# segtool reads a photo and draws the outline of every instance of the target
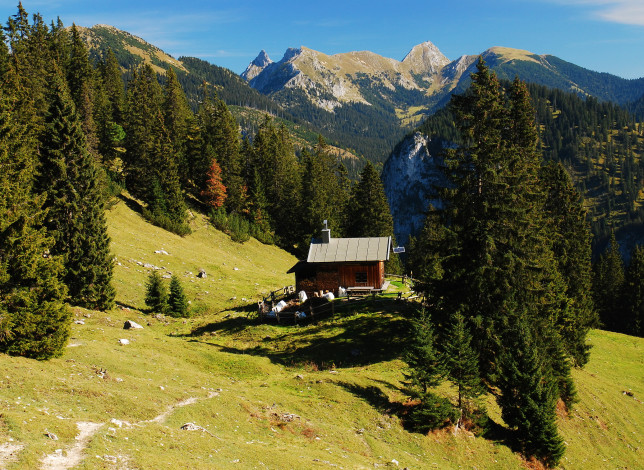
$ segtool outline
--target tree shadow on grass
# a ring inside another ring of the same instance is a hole
[[[343,319],[335,326],[331,321],[294,329],[274,341],[270,340],[251,349],[242,350],[244,353],[268,357],[273,362],[288,366],[315,364],[320,370],[331,366],[342,367],[360,366],[394,359],[399,357],[409,330],[406,320],[388,315],[381,316],[375,315],[362,315]],[[236,348],[228,347],[223,351],[236,353]]]
[[[266,357],[275,363],[288,366],[312,365],[320,369],[332,367],[347,367],[360,366],[400,358],[409,335],[410,329],[409,322],[404,313],[400,311],[401,304],[391,300],[372,307],[362,305],[359,311],[344,311],[321,321],[297,327],[290,325],[273,325],[279,332],[276,338],[266,336],[259,341],[255,337],[256,346],[252,348],[236,348],[230,345],[221,347],[222,351],[237,354],[247,354]],[[237,336],[248,328],[258,325],[258,320],[237,316],[198,327],[186,336],[196,337],[215,332],[223,336]],[[250,330],[249,334],[251,338],[254,332]]]
[[[120,200],[124,202],[127,207],[133,211],[139,214],[143,214],[143,206],[137,201],[131,197],[129,197],[122,193],[117,196]]]
[[[344,388],[357,397],[362,399],[375,409],[381,413],[392,414],[398,414],[402,408],[402,404],[390,401],[387,395],[377,386],[364,386],[353,383],[345,382],[336,382],[336,384]]]
[[[255,321],[248,318],[239,316],[233,317],[223,319],[222,321],[210,323],[205,325],[200,326],[192,330],[189,334],[183,335],[189,337],[198,337],[208,333],[222,332],[223,331],[229,334],[233,334],[238,333],[244,330],[252,324],[256,323]]]

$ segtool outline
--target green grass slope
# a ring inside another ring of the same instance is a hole
[[[129,308],[144,309],[145,282],[152,269],[158,269],[162,275],[177,274],[181,280],[191,304],[193,313],[209,313],[238,306],[244,302],[255,302],[272,290],[294,283],[293,275],[287,275],[286,271],[298,260],[277,247],[263,245],[253,239],[243,244],[232,242],[229,236],[213,228],[203,215],[196,213],[191,216],[192,235],[181,237],[147,223],[136,210],[137,203],[126,197],[108,211],[108,229],[112,242],[111,247],[116,259],[114,282],[117,292],[116,302]],[[197,278],[200,269],[206,270],[206,278]]]
[[[237,246],[195,216],[192,235],[182,239],[147,224],[122,201],[110,210],[108,217],[114,252],[120,265],[116,267],[117,302],[122,305],[109,312],[93,312],[75,308],[70,342],[63,357],[44,362],[0,355],[0,469],[64,468],[93,469],[224,468],[442,468],[525,468],[525,464],[500,437],[476,437],[462,431],[455,435],[449,430],[423,435],[405,430],[404,419],[407,399],[400,350],[407,333],[410,304],[393,300],[365,301],[350,309],[339,305],[335,318],[300,327],[260,324],[248,316],[257,295],[293,281],[284,273],[293,260],[291,256],[253,241]],[[581,401],[570,416],[560,416],[559,425],[568,446],[562,468],[637,468],[641,465],[644,422],[644,340],[595,330],[589,337],[594,346],[590,363],[575,375]],[[156,318],[135,309],[143,308],[142,285],[149,269],[136,262],[153,264],[184,276],[187,294],[201,314],[189,319]],[[123,330],[123,324],[128,318],[145,326],[142,330]],[[185,273],[201,268],[210,273],[206,279],[194,279]],[[489,411],[494,418],[499,413],[490,400]],[[169,255],[153,253],[163,248]],[[448,386],[441,393],[454,394]]]

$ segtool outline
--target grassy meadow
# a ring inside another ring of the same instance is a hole
[[[302,468],[517,469],[534,467],[515,454],[501,431],[477,437],[463,430],[453,435],[450,429],[424,435],[407,430],[404,417],[409,404],[400,355],[407,333],[411,303],[389,299],[365,301],[337,308],[336,317],[300,327],[256,323],[252,314],[259,296],[294,281],[285,272],[296,260],[281,250],[250,241],[241,246],[211,227],[198,214],[192,219],[193,235],[181,238],[147,224],[124,200],[110,209],[108,216],[116,265],[117,308],[105,313],[74,308],[72,336],[63,357],[42,362],[0,355],[0,469],[74,468],[83,469],[236,468],[298,469]],[[589,338],[593,346],[590,364],[574,373],[580,401],[569,416],[561,414],[558,424],[568,446],[561,467],[568,469],[642,468],[644,425],[644,339],[594,330]],[[145,279],[152,268],[146,263],[180,275],[195,315],[187,319],[162,318],[146,313],[143,301]],[[134,320],[145,327],[139,330],[123,330],[125,320]],[[488,413],[498,423],[498,410],[489,398]],[[454,397],[453,390],[446,385],[439,392]],[[201,267],[208,275],[203,280],[195,276]]]

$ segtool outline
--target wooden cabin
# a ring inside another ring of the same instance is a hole
[[[338,296],[338,287],[363,290],[380,289],[384,282],[384,262],[388,260],[391,247],[391,237],[335,238],[331,238],[330,230],[326,227],[322,232],[322,238],[311,243],[308,256],[306,261],[300,261],[287,272],[295,274],[297,292],[304,291],[310,296],[319,291],[329,291]]]

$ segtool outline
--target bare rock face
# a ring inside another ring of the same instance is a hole
[[[424,221],[424,214],[430,202],[439,208],[440,202],[433,188],[445,184],[443,177],[438,167],[438,157],[431,154],[429,148],[430,140],[423,134],[416,132],[405,139],[396,149],[385,163],[382,174],[383,185],[394,221],[394,230],[397,242],[402,246],[406,243],[410,234],[414,234],[421,228]]]
[[[267,66],[274,63],[263,49],[256,58],[250,63],[246,69],[241,75],[242,78],[247,81],[250,81],[260,74]]]
[[[402,63],[408,66],[410,71],[416,74],[429,76],[437,74],[444,67],[450,63],[449,59],[443,55],[435,45],[429,41],[424,42],[424,43],[414,46],[403,60]]]

